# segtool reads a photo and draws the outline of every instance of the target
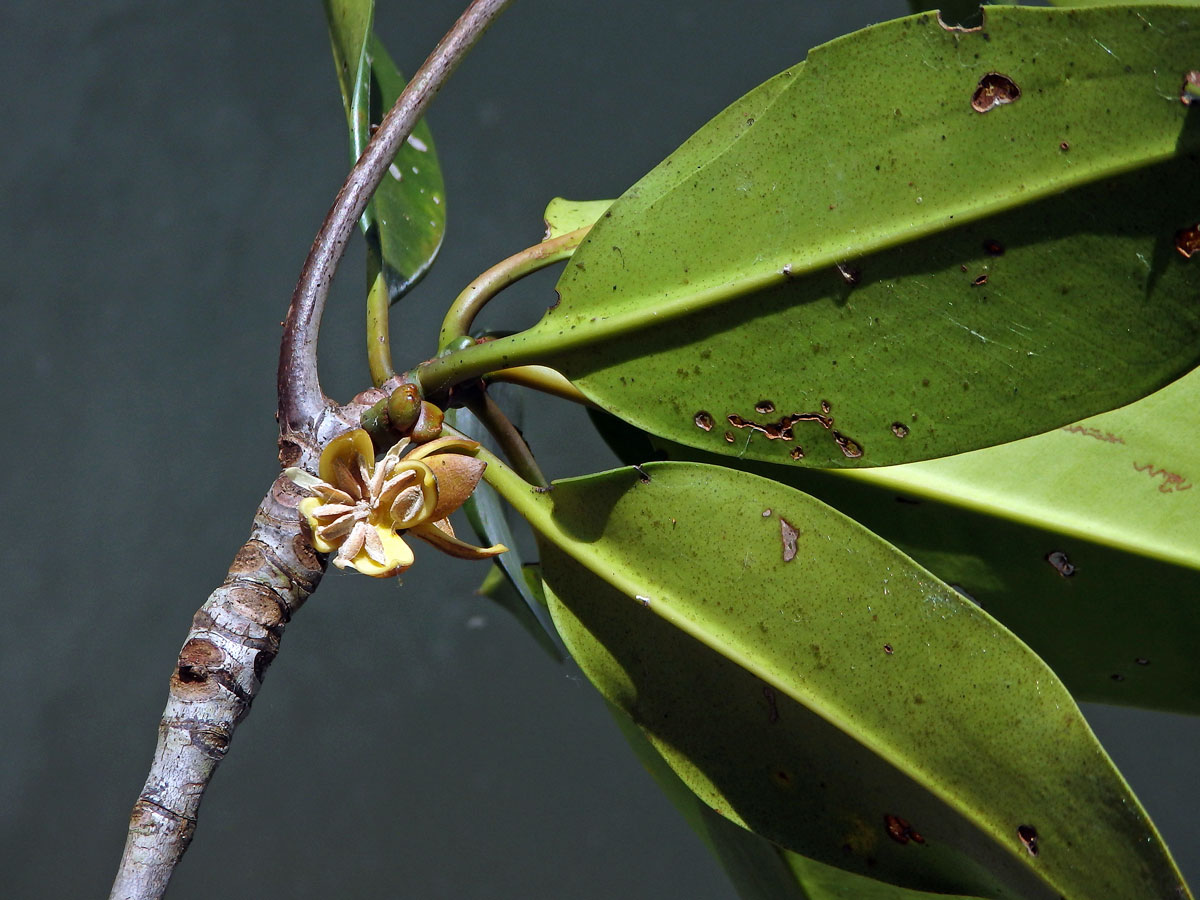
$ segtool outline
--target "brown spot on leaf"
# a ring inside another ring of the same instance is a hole
[[[892,433],[898,438],[903,439],[909,434],[909,428],[902,423],[898,422],[894,422],[891,426]]]
[[[633,467],[638,476],[640,481],[644,484],[649,484],[652,480],[650,475],[639,465],[634,465]]]
[[[834,431],[833,434],[835,441],[843,453],[848,458],[855,459],[863,457],[863,450],[862,446],[852,439],[841,434],[840,432]]]
[[[728,443],[733,443],[735,439],[733,433],[726,431],[724,434],[724,440]]]
[[[1200,222],[1189,227],[1179,230],[1175,236],[1175,246],[1177,250],[1185,259],[1189,259],[1195,254],[1200,252]]]
[[[1076,567],[1070,560],[1067,554],[1062,551],[1053,551],[1047,554],[1046,559],[1063,577],[1069,577],[1074,575],[1076,571]]]
[[[863,449],[858,443],[833,429],[834,421],[830,415],[831,407],[829,401],[821,400],[821,413],[813,412],[794,413],[781,416],[777,422],[761,423],[746,419],[736,414],[727,415],[727,422],[735,428],[752,430],[761,433],[769,440],[781,440],[789,443],[795,439],[793,428],[799,422],[815,422],[831,432],[835,441],[847,458],[860,458],[863,454]],[[794,461],[804,457],[803,450],[799,447],[791,449],[790,456]],[[758,408],[760,412],[771,401],[762,401]],[[727,432],[726,440],[732,443],[733,437]]]
[[[1019,99],[1021,95],[1020,89],[1014,81],[1009,77],[1000,73],[991,72],[984,75],[980,80],[972,96],[971,103],[972,108],[979,113],[986,113],[999,106],[1012,103]]]
[[[780,516],[781,539],[783,560],[785,563],[794,560],[797,554],[797,539],[799,535],[799,530],[784,518]]]
[[[764,415],[772,413],[775,411],[775,406],[773,402],[769,400],[760,400],[755,406],[755,410],[759,413]]]
[[[1146,666],[1150,664],[1150,662],[1147,658],[1139,657],[1134,660],[1137,665],[1142,666]]]
[[[1039,852],[1038,841],[1038,832],[1033,826],[1027,825],[1020,825],[1017,829],[1017,834],[1019,839],[1031,856],[1038,856]]]
[[[972,280],[971,285],[977,287],[985,285],[988,281],[988,275],[984,273]]]
[[[994,239],[988,239],[983,242],[983,248],[986,253],[991,256],[1002,256],[1005,251],[1004,246],[998,241]]]
[[[696,426],[706,432],[711,431],[714,425],[712,415],[706,411],[698,411],[694,416],[694,422]]]
[[[1059,147],[1061,151],[1066,152],[1070,150],[1070,146],[1069,142],[1064,140],[1060,143]]]
[[[968,27],[958,24],[949,24],[942,19],[941,11],[936,11],[936,16],[938,24],[943,30],[957,34],[965,34],[975,32],[979,32],[984,28],[982,24],[976,26]]]
[[[884,818],[885,826],[889,837],[901,844],[907,844],[911,841],[920,844],[924,844],[925,840],[922,835],[915,831],[908,821],[898,816],[887,814]]]
[[[890,655],[894,653],[894,648],[889,644],[884,644],[883,648],[886,654]]]

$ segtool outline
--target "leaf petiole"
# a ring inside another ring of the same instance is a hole
[[[468,335],[474,319],[483,306],[502,290],[524,277],[547,266],[570,257],[590,230],[589,225],[525,249],[492,266],[467,286],[452,303],[445,316],[439,338],[439,349],[444,350],[456,340]]]
[[[593,405],[591,401],[563,375],[555,369],[539,365],[525,365],[502,369],[489,373],[484,380],[489,383],[500,382],[513,384],[532,389],[583,405]]]
[[[390,296],[377,241],[368,233],[368,259],[369,287],[366,304],[367,360],[372,383],[378,388],[395,374],[391,355],[389,329],[389,316]]]

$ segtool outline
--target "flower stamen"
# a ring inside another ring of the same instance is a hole
[[[407,439],[396,444],[376,462],[371,439],[364,430],[356,429],[330,441],[320,454],[319,478],[298,468],[287,469],[284,474],[311,495],[300,502],[299,510],[308,524],[314,548],[323,553],[335,553],[333,564],[378,577],[398,574],[410,566],[415,558],[401,535],[410,532],[459,558],[484,559],[506,551],[503,545],[482,548],[457,540],[447,517],[466,500],[480,480],[486,464],[471,455],[479,444],[462,438],[440,438],[412,449]]]

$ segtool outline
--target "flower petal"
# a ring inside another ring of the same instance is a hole
[[[417,483],[403,488],[387,508],[393,527],[403,530],[428,519],[436,507],[438,495],[436,478],[431,470],[423,463],[404,460],[397,465],[405,470],[412,470],[417,478]]]
[[[365,536],[364,549],[367,555],[371,560],[380,565],[385,565],[387,560],[383,544],[379,534],[379,529],[374,527],[368,527],[365,531]]]
[[[424,461],[437,478],[438,496],[437,504],[430,516],[435,520],[445,518],[460,507],[476,488],[486,467],[486,463],[474,457],[459,453],[446,452],[430,456]]]
[[[311,515],[318,517],[339,517],[347,513],[353,512],[357,506],[350,504],[326,504],[317,507],[312,510]]]
[[[373,500],[374,508],[386,510],[390,508],[401,490],[406,486],[415,482],[418,478],[419,473],[413,468],[404,468],[384,483],[379,493]]]
[[[466,543],[445,533],[432,523],[423,523],[412,528],[410,533],[426,541],[446,553],[457,558],[470,559],[486,559],[507,551],[507,547],[499,544],[484,548]]]
[[[315,492],[318,488],[324,484],[319,478],[300,468],[296,467],[289,467],[284,470],[283,474],[297,486],[309,491]]]
[[[409,438],[405,437],[389,448],[385,454],[385,458],[390,458],[398,460],[402,457],[409,446],[411,442]]]
[[[357,501],[349,495],[335,487],[320,481],[314,492],[324,503],[328,504],[332,503],[350,506],[354,506]]]
[[[355,557],[360,553],[364,546],[368,527],[364,522],[357,522],[345,540],[340,547],[334,563],[342,568],[347,564],[352,564]]]
[[[401,536],[397,534],[391,529],[376,526],[370,529],[376,536],[382,548],[383,563],[376,562],[369,554],[366,548],[355,557],[352,564],[360,573],[374,577],[386,577],[398,574],[411,566],[414,560],[412,552]]]
[[[335,462],[341,462],[347,469],[347,474],[357,472],[360,464],[370,473],[373,469],[374,449],[369,435],[363,429],[354,429],[333,439],[323,448],[320,459],[318,473],[322,481],[335,486],[341,486],[335,474]]]
[[[369,483],[370,496],[377,499],[381,494],[385,483],[393,470],[397,460],[393,457],[385,455],[376,466],[374,474]]]
[[[434,454],[450,451],[462,454],[469,454],[480,447],[479,443],[470,439],[453,437],[442,437],[419,445],[412,450],[405,459],[412,460],[421,460]]]
[[[333,552],[337,547],[336,543],[331,543],[318,533],[321,523],[312,515],[312,511],[319,507],[322,503],[316,497],[302,499],[298,506],[298,510],[305,520],[308,526],[312,545],[318,552],[325,553]]]
[[[312,526],[315,535],[330,543],[336,544],[340,540],[351,532],[355,525],[361,521],[362,517],[349,513],[327,523]]]
[[[400,491],[389,510],[389,514],[397,528],[407,528],[421,520],[425,505],[425,495],[420,485],[412,484]]]

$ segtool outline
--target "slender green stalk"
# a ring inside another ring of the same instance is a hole
[[[374,386],[379,387],[395,374],[392,362],[389,331],[389,312],[390,298],[385,276],[382,270],[382,262],[377,243],[368,236],[368,280],[370,285],[367,296],[366,313],[367,357],[370,375]]]
[[[541,471],[529,447],[521,433],[503,411],[483,389],[469,392],[465,400],[467,408],[475,415],[497,441],[501,449],[517,471],[528,481],[539,487],[546,487],[549,483]]]
[[[484,474],[484,480],[492,487],[524,518],[537,530],[544,531],[552,528],[550,515],[551,507],[548,496],[550,492],[542,490],[525,480],[496,455],[482,447],[475,451],[475,456],[488,464]]]
[[[415,372],[426,396],[438,396],[454,385],[505,368],[545,363],[552,358],[575,348],[624,337],[727,301],[748,292],[769,287],[790,277],[780,272],[741,281],[730,281],[659,304],[647,304],[614,312],[601,318],[584,314],[554,317],[552,325],[545,318],[530,329],[501,338],[471,345],[420,365]],[[574,328],[580,322],[584,327]]]
[[[590,400],[566,378],[556,370],[545,366],[529,365],[498,370],[487,375],[487,382],[500,382],[509,383],[536,390],[582,405],[592,405]]]
[[[570,257],[591,228],[590,225],[530,247],[496,264],[479,276],[459,294],[446,313],[439,338],[439,349],[444,349],[456,340],[469,334],[472,322],[483,306],[502,290],[524,277],[549,265]]]

